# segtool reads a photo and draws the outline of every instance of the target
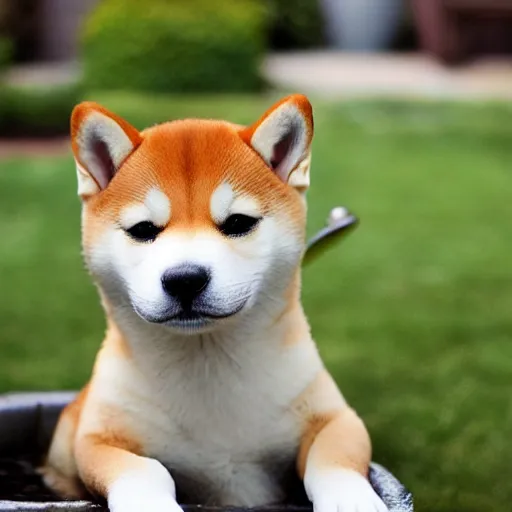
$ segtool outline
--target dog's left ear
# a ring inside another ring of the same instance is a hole
[[[285,98],[272,107],[254,124],[244,129],[240,133],[241,138],[260,155],[265,162],[280,178],[284,182],[303,193],[309,186],[309,174],[311,145],[313,134],[313,120],[312,107],[309,101],[305,96],[297,94]]]

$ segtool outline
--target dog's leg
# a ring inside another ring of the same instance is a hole
[[[87,493],[80,481],[77,471],[74,454],[74,445],[76,433],[84,399],[87,396],[87,385],[71,403],[66,406],[60,415],[47,457],[43,466],[37,470],[41,475],[46,485],[54,492],[61,497],[67,499],[83,499],[87,498]]]
[[[182,512],[176,501],[175,484],[170,474],[163,465],[153,459],[137,455],[127,450],[108,443],[99,436],[87,435],[76,442],[76,454],[78,469],[82,480],[91,492],[106,498],[111,512],[139,512],[143,511],[160,512]]]
[[[306,492],[313,505],[315,512],[384,512],[388,510],[368,482],[368,473],[371,456],[371,446],[370,439],[364,424],[354,411],[345,403],[330,376],[325,372],[318,377],[299,402],[300,410],[308,410],[307,427],[302,438],[298,460],[299,474],[303,479]]]

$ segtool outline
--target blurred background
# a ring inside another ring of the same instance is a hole
[[[76,195],[75,172],[67,138],[69,117],[73,105],[84,99],[98,101],[139,127],[187,116],[222,118],[250,124],[278,98],[290,92],[308,93],[315,109],[315,134],[309,214],[309,233],[321,227],[331,207],[344,204],[362,219],[359,228],[342,243],[304,271],[303,299],[324,359],[348,399],[364,418],[374,441],[374,459],[386,465],[415,492],[418,511],[455,512],[502,512],[512,507],[512,260],[512,2],[508,0],[50,0],[0,0],[0,391],[76,389],[85,383],[104,332],[104,319],[94,287],[83,268],[80,252],[80,206]]]

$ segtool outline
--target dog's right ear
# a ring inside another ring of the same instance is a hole
[[[309,186],[311,144],[313,135],[313,118],[312,107],[306,96],[299,94],[294,94],[283,99],[267,110],[257,122],[239,132],[242,140],[256,151],[272,171],[284,182],[293,187],[301,193],[305,192]]]
[[[74,108],[71,118],[71,141],[77,169],[78,183],[78,194],[85,199],[105,189],[124,161],[138,146],[142,142],[142,138],[138,130],[125,121],[96,103],[90,102],[82,102]]]

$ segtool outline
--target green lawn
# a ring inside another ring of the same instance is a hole
[[[375,443],[375,459],[391,468],[415,492],[418,510],[433,512],[503,512],[512,508],[512,112],[512,106],[383,102],[332,104],[316,103],[316,134],[310,202],[310,232],[321,226],[330,207],[340,204],[350,207],[361,219],[361,226],[345,241],[304,272],[304,302],[326,362],[348,398],[365,419]],[[72,160],[68,158],[27,158],[0,162],[0,390],[78,388],[87,377],[105,325],[94,289],[82,267],[79,244],[79,211]],[[226,117],[242,123],[255,119],[274,98],[233,97],[214,101],[210,98],[140,99],[125,95],[91,95],[140,126],[175,117],[192,116]]]

